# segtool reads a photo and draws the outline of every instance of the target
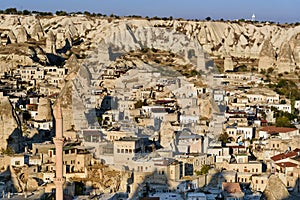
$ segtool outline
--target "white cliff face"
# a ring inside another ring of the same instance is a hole
[[[259,60],[258,69],[266,69],[270,67],[273,67],[279,71],[291,71],[296,67],[294,63],[289,60],[282,61],[283,57],[294,60],[299,57],[299,50],[298,45],[295,39],[299,33],[300,29],[299,26],[295,27],[283,28],[276,25],[269,25],[242,23],[214,22],[201,22],[192,24],[192,28],[188,26],[191,31],[198,39],[204,50],[214,56],[224,58],[229,55],[234,58],[241,59],[253,58]],[[176,23],[177,27],[176,29],[185,32],[188,22]],[[282,63],[288,64],[290,67],[283,68]],[[280,54],[289,55],[284,57]],[[224,70],[228,69],[226,65]]]
[[[188,48],[199,48],[213,56],[221,58],[229,57],[236,58],[235,60],[243,59],[258,59],[259,63],[257,67],[261,69],[272,67],[279,68],[281,65],[289,63],[290,69],[280,69],[277,71],[291,70],[299,65],[299,53],[300,45],[297,38],[300,31],[300,27],[282,27],[277,25],[267,24],[254,24],[243,22],[208,22],[178,21],[174,20],[170,21],[157,20],[129,19],[119,19],[111,20],[103,18],[94,18],[82,16],[67,17],[69,16],[59,16],[48,18],[43,18],[37,19],[33,16],[15,16],[1,15],[0,24],[1,34],[2,38],[6,38],[11,43],[24,43],[30,38],[37,41],[41,41],[46,38],[46,44],[43,48],[46,53],[55,53],[55,48],[60,48],[64,47],[67,41],[71,44],[77,38],[83,38],[84,42],[80,47],[84,52],[89,54],[88,48],[98,48],[102,42],[108,45],[113,44],[115,49],[121,51],[126,52],[145,47],[162,49],[163,50],[171,50],[175,53],[179,53],[187,57],[188,55]],[[179,32],[187,37],[178,36]],[[269,51],[262,53],[266,47]],[[8,42],[2,39],[2,43]]]

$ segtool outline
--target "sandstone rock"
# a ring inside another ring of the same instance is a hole
[[[17,43],[17,39],[13,31],[10,31],[8,34],[7,43],[10,44],[11,43],[12,44]]]
[[[279,178],[275,175],[271,175],[269,178],[268,183],[265,189],[261,198],[261,200],[277,200],[288,199],[289,195],[289,193],[285,186]]]
[[[277,64],[278,72],[280,73],[287,72],[291,72],[294,64],[295,63],[293,57],[293,53],[289,44],[289,43],[286,42],[285,44],[284,42],[280,49],[278,57]]]
[[[165,149],[170,150],[174,150],[174,146],[172,146],[172,144],[174,140],[175,136],[174,129],[169,122],[166,121],[161,124],[160,139],[160,143],[164,148]]]
[[[77,28],[75,26],[72,20],[73,19],[68,18],[64,18],[62,22],[63,27],[65,27],[67,33],[68,31],[71,35],[73,37],[77,36],[78,34]]]
[[[46,98],[40,98],[39,100],[38,109],[38,113],[36,117],[35,118],[36,121],[51,121],[52,119],[52,114],[51,109],[50,100]]]
[[[17,37],[17,41],[18,43],[22,43],[27,42],[28,38],[28,35],[24,27],[22,25],[19,29],[19,31]]]
[[[300,67],[300,52],[299,54],[300,50],[300,33],[296,34],[291,38],[291,40],[289,42],[290,45],[293,52],[293,56],[295,61],[298,67],[299,65]]]
[[[64,66],[68,71],[69,73],[75,71],[77,74],[78,69],[79,71],[80,66],[79,61],[76,56],[75,54],[72,54],[68,59],[66,62],[65,66]]]
[[[231,72],[234,68],[234,66],[233,61],[231,57],[232,56],[225,56],[224,63],[224,71],[230,70]]]
[[[108,166],[106,166],[102,164],[98,164],[93,166],[88,169],[88,178],[81,180],[79,179],[81,178],[74,178],[74,180],[83,181],[87,183],[89,185],[93,185],[94,188],[96,188],[96,192],[99,193],[110,193],[119,191],[120,192],[126,192],[128,184],[128,180],[131,176],[131,173],[127,171],[119,170],[114,169]]]
[[[212,107],[209,99],[200,99],[200,108],[201,112],[200,116],[203,118],[208,119],[210,119],[212,115]]]
[[[23,192],[27,191],[29,192],[36,191],[38,187],[38,183],[37,182],[34,178],[30,177],[29,176],[28,166],[26,165],[21,168],[15,169],[11,166],[10,167],[11,179],[15,189],[18,191],[16,192]]]
[[[21,150],[22,144],[22,138],[21,125],[17,115],[10,102],[8,98],[6,97],[1,97],[0,108],[0,149],[7,149],[7,147],[11,147],[15,152],[19,152]]]
[[[206,31],[204,27],[203,26],[200,30],[199,34],[198,38],[199,36],[199,41],[201,45],[206,44],[208,42],[207,37]]]
[[[58,98],[60,99],[62,111],[63,117],[63,132],[64,132],[70,129],[74,126],[73,112],[72,105],[73,101],[72,100],[72,93],[73,85],[71,81],[68,81],[62,90],[59,97]],[[54,117],[55,115],[55,110],[54,112]]]
[[[263,44],[262,47],[261,52],[260,50],[259,62],[258,66],[259,70],[263,69],[267,69],[274,66],[275,62],[276,62],[275,57],[276,54],[274,49],[269,39],[266,39]]]
[[[48,53],[55,54],[56,52],[56,39],[52,31],[50,30],[47,35],[46,43],[46,47],[45,52]]]
[[[80,80],[75,79],[79,76],[76,76],[73,80],[69,80],[65,85],[60,94],[59,98],[61,102],[62,111],[63,115],[64,132],[72,129],[79,130],[81,129],[88,128],[88,120],[85,114],[86,110],[85,106],[86,102],[86,97],[88,96],[84,94],[89,92],[88,89],[82,88],[80,88]],[[92,119],[95,120],[96,118]]]
[[[292,58],[293,56],[291,48],[288,42],[284,42],[286,43],[283,43],[280,49],[278,57],[278,61],[280,62],[287,63],[291,63],[293,62]]]
[[[31,36],[33,38],[37,41],[38,41],[44,37],[44,34],[43,29],[40,23],[40,21],[37,21],[33,27],[32,29]]]
[[[243,46],[244,46],[248,45],[248,41],[244,35],[242,34],[239,38],[239,43]]]

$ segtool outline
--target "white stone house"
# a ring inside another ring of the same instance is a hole
[[[197,88],[194,85],[194,84],[187,83],[185,84],[181,87],[173,91],[173,93],[176,97],[177,98],[197,98],[198,94]]]
[[[296,128],[277,127],[274,126],[268,126],[261,128],[259,131],[259,137],[264,139],[268,139],[270,137],[278,137],[282,139],[290,139],[292,136],[299,135],[299,130]]]
[[[29,164],[29,157],[27,155],[23,154],[15,154],[12,158],[11,156],[11,160],[10,164],[13,166],[17,167],[21,167],[25,165],[25,164]]]
[[[195,124],[199,122],[199,116],[185,115],[180,115],[180,122],[181,124],[185,124],[194,123]]]
[[[41,67],[33,66],[22,66],[24,67],[20,67],[20,69],[18,69],[19,74],[21,75],[21,79],[24,81],[30,81],[34,79],[36,80],[40,80],[44,79],[44,71]]]
[[[131,168],[133,168],[133,166],[131,166],[132,160],[132,158],[138,155],[143,152],[144,152],[144,148],[142,139],[135,137],[124,137],[120,139],[115,141],[114,142],[114,163],[117,165],[122,165],[127,166]]]
[[[284,111],[290,113],[292,112],[292,108],[290,104],[273,104],[270,106],[277,108],[279,110]]]

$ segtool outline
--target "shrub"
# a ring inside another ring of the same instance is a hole
[[[196,175],[203,175],[208,173],[210,168],[212,168],[208,165],[202,165],[201,170],[199,171],[195,171]]]

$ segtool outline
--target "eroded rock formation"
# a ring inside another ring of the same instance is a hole
[[[178,20],[164,20],[128,19],[113,20],[106,18],[97,18],[82,16],[60,16],[48,18],[39,17],[38,19],[34,16],[14,16],[2,15],[0,27],[1,33],[1,43],[5,44],[26,43],[29,39],[32,45],[36,40],[36,44],[43,47],[44,52],[54,54],[58,48],[64,50],[69,49],[77,54],[82,56],[91,54],[96,47],[103,51],[103,47],[107,45],[112,47],[108,55],[111,60],[114,57],[111,50],[119,52],[126,52],[147,47],[165,50],[170,50],[175,53],[179,53],[188,58],[191,52],[185,50],[182,45],[189,43],[191,45],[194,39],[196,39],[193,48],[202,48],[213,57],[217,59],[225,59],[225,63],[220,61],[220,65],[225,65],[225,69],[232,69],[231,65],[238,66],[245,63],[250,66],[265,69],[273,66],[278,72],[287,71],[293,71],[296,67],[300,65],[299,56],[300,45],[299,40],[300,26],[282,26],[274,24],[267,24],[244,22],[201,22]],[[178,35],[178,33],[184,34],[186,38]],[[252,62],[254,58],[258,62]],[[18,54],[12,51],[11,53]]]
[[[21,125],[18,117],[9,100],[7,97],[1,97],[0,106],[0,149],[7,149],[8,147],[12,148],[15,152],[17,152],[21,150],[21,144],[22,138]]]
[[[131,177],[131,173],[127,171],[123,170],[114,169],[105,165],[101,164],[100,164],[92,166],[89,170],[88,168],[88,178],[82,179],[78,178],[74,178],[75,181],[82,181],[87,183],[93,185],[93,188],[96,188],[96,192],[99,193],[104,193],[121,192],[125,192],[127,191],[128,181]]]
[[[278,177],[274,175],[271,175],[269,178],[268,183],[265,189],[261,198],[263,200],[277,200],[288,199],[289,197],[289,193],[286,187]]]

